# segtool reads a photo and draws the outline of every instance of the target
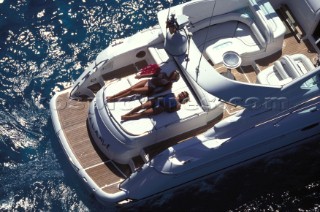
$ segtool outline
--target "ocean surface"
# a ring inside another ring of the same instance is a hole
[[[320,144],[317,140],[264,158],[231,171],[192,184],[179,190],[162,196],[125,206],[118,207],[111,205],[101,205],[86,188],[69,163],[54,132],[50,117],[49,102],[54,93],[70,85],[90,62],[114,39],[129,36],[141,29],[157,24],[156,12],[170,6],[166,0],[153,1],[149,0],[68,0],[0,0],[0,200],[0,211],[136,211],[163,210],[216,211],[320,211]],[[174,0],[173,6],[184,1]]]

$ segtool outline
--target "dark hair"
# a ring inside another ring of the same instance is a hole
[[[190,100],[188,92],[184,91],[180,93],[184,93],[185,95],[186,96],[182,99],[180,101],[181,104],[185,104],[186,103]]]

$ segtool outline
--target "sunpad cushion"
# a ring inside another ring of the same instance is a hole
[[[107,105],[109,110],[111,114],[114,118],[119,124],[127,133],[135,135],[139,135],[149,131],[152,131],[154,127],[153,124],[149,118],[142,118],[138,120],[135,120],[134,123],[131,121],[124,121],[126,122],[121,121],[121,116],[127,113],[134,108],[140,105],[142,105],[141,104],[140,100],[133,97],[127,97],[115,102],[107,102]],[[107,86],[105,94],[109,95],[113,95],[121,90],[125,89],[130,87],[128,80],[124,78],[124,79],[114,81]]]

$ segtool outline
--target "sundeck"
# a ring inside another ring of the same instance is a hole
[[[102,203],[142,199],[180,186],[192,181],[264,154],[319,134],[319,70],[317,63],[319,50],[320,2],[308,0],[293,3],[289,1],[242,0],[236,1],[204,1],[198,0],[176,6],[158,13],[159,25],[142,31],[128,38],[115,42],[98,55],[97,59],[89,66],[72,87],[56,94],[51,101],[51,111],[55,130],[64,149],[74,167]],[[175,113],[166,113],[130,121],[121,121],[121,115],[153,97],[130,96],[115,102],[108,102],[105,98],[133,85],[138,81],[135,77],[139,70],[149,64],[159,64],[162,72],[169,73],[177,69],[182,77],[174,83],[171,90],[156,95],[160,96],[170,92],[177,94],[182,91],[188,91],[191,100]],[[178,48],[172,48],[172,40],[168,40],[168,31],[166,27],[169,12],[174,13],[181,44]]]

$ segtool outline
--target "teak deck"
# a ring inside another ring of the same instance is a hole
[[[104,156],[91,139],[89,131],[87,127],[88,107],[90,102],[84,102],[72,100],[69,97],[69,93],[65,93],[57,98],[58,112],[59,119],[64,133],[70,147],[81,166],[96,183],[100,188],[109,193],[114,193],[118,191],[118,184],[126,178],[125,172],[129,169],[124,166],[115,166],[115,164],[105,156]]]
[[[293,33],[288,30],[285,36],[282,50],[268,57],[255,61],[255,67],[251,66],[241,66],[236,69],[232,69],[231,72],[234,76],[236,80],[244,82],[256,83],[257,79],[257,74],[270,66],[283,55],[291,55],[300,53],[306,55],[313,63],[317,57],[317,53],[312,46],[308,40],[304,40],[298,41]],[[227,105],[224,115],[226,117],[241,109],[241,107],[235,107],[231,105]],[[227,68],[222,65],[224,64],[216,64],[214,67],[221,73],[226,72]]]
[[[129,166],[125,165],[116,164],[101,153],[92,140],[87,126],[87,117],[89,101],[78,101],[69,99],[69,92],[58,97],[57,102],[59,119],[64,133],[70,147],[81,166],[96,183],[101,188],[108,193],[114,193],[120,190],[118,187],[121,182],[130,175],[130,170]],[[256,61],[256,67],[241,67],[232,71],[237,80],[254,83],[256,82],[256,77],[258,72],[273,64],[273,62],[285,54],[290,54],[301,53],[307,55],[313,62],[316,55],[316,53],[308,42],[309,41],[302,41],[299,43],[292,33],[288,32],[285,38],[283,50],[267,58]],[[199,132],[199,130],[196,132],[192,132],[188,135],[183,137],[177,137],[161,144],[155,145],[151,147],[145,148],[145,152],[148,154],[150,159],[159,152],[173,143],[181,142],[185,139]],[[231,106],[227,106],[224,116],[228,116],[239,109]],[[141,63],[126,67],[125,70],[136,68],[146,65],[144,61]],[[221,73],[227,70],[218,64],[214,67]],[[223,117],[219,117],[218,120],[213,121],[208,128],[212,126]],[[135,162],[141,165],[141,161],[138,157]],[[108,78],[111,76],[104,76],[104,78]]]

